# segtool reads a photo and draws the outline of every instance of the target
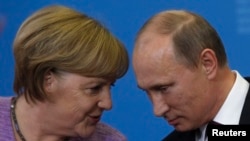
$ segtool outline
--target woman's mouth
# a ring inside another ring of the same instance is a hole
[[[96,116],[91,115],[89,116],[91,123],[95,124],[99,122],[101,118],[101,115],[98,115]]]

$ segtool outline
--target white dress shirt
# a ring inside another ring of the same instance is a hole
[[[249,88],[249,84],[237,71],[233,71],[236,75],[236,79],[234,84],[227,97],[225,101],[213,120],[214,121],[220,123],[224,125],[238,125],[239,123],[241,112],[243,108],[244,102]],[[207,137],[205,137],[205,133],[206,127],[208,125],[205,125],[200,128],[201,134],[201,135],[196,134],[196,141],[207,141]]]

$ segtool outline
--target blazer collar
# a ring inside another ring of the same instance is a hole
[[[250,117],[250,91],[248,88],[248,91],[245,101],[242,111],[239,124],[242,124],[240,125],[245,124],[250,124],[250,119],[249,121]],[[245,78],[249,83],[250,81],[250,77],[245,77]]]

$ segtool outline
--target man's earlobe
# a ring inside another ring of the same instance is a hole
[[[208,49],[204,49],[201,53],[201,56],[200,57],[202,65],[204,68],[205,72],[209,79],[213,78],[215,75],[217,71],[218,63],[217,58],[214,51],[210,49],[206,48]]]

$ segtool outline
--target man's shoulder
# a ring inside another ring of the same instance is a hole
[[[245,76],[247,77],[243,77],[249,82],[250,82],[250,76]]]
[[[195,141],[195,132],[194,130],[185,132],[180,132],[175,130],[173,131],[162,140],[163,141]]]

